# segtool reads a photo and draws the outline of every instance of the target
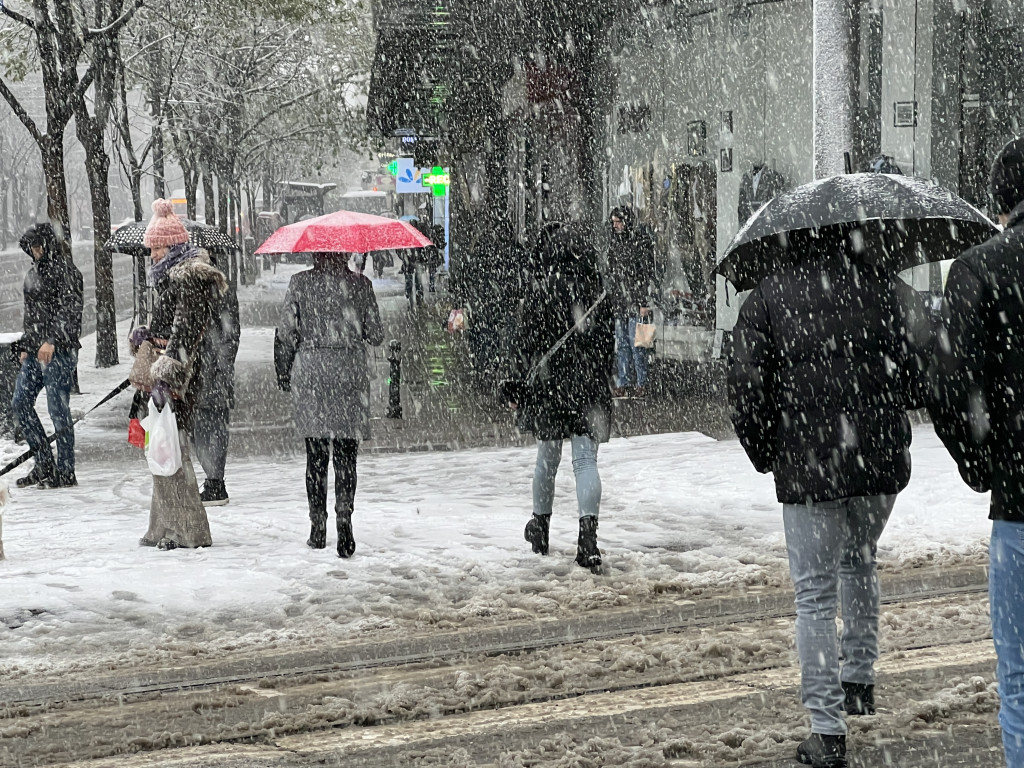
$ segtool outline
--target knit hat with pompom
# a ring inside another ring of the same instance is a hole
[[[174,212],[172,202],[165,199],[157,199],[152,203],[153,216],[146,228],[143,240],[144,246],[148,248],[161,247],[187,243],[189,239],[188,234],[182,222]]]

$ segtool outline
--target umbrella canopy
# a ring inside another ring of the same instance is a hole
[[[194,246],[208,250],[238,250],[238,245],[228,235],[213,227],[190,220],[180,219],[189,235],[189,242]],[[148,222],[133,222],[117,228],[105,245],[112,251],[126,253],[135,253],[148,251],[143,244],[143,237]]]
[[[750,289],[785,265],[801,261],[817,238],[850,241],[856,254],[894,273],[917,265],[954,258],[969,247],[985,241],[998,231],[993,223],[973,206],[947,190],[920,179],[890,174],[863,173],[830,177],[801,186],[770,201],[748,220],[733,240],[716,270],[741,291]]]
[[[323,252],[334,253],[366,253],[372,251],[420,248],[432,245],[431,241],[406,222],[372,215],[347,211],[333,213],[281,227],[256,250],[258,254]]]

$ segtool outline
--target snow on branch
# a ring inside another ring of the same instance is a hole
[[[19,23],[32,29],[36,28],[36,23],[27,17],[8,8],[4,0],[0,0],[0,12],[18,23]]]
[[[38,127],[9,88],[3,78],[0,78],[0,93],[8,103],[12,110],[29,132],[37,144],[43,144],[44,138]]]
[[[90,28],[85,31],[85,39],[88,41],[99,37],[116,35],[133,17],[138,10],[144,5],[144,0],[135,0],[132,6],[127,9],[121,16],[106,26],[98,29]]]

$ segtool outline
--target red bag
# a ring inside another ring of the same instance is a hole
[[[132,418],[129,424],[128,437],[128,441],[131,445],[140,449],[145,449],[145,444],[146,434],[145,430],[142,426],[140,420],[136,418]]]

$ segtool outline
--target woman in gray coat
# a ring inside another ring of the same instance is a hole
[[[332,448],[335,474],[335,506],[338,535],[338,557],[350,557],[355,549],[351,519],[356,488],[356,461],[359,441],[369,437],[370,407],[370,378],[365,344],[381,345],[384,333],[371,280],[348,269],[348,254],[316,253],[313,268],[291,277],[275,338],[275,367],[280,388],[292,394],[295,426],[305,438],[307,457],[306,485],[312,531],[306,545],[315,549],[326,548],[327,494],[327,474]]]

